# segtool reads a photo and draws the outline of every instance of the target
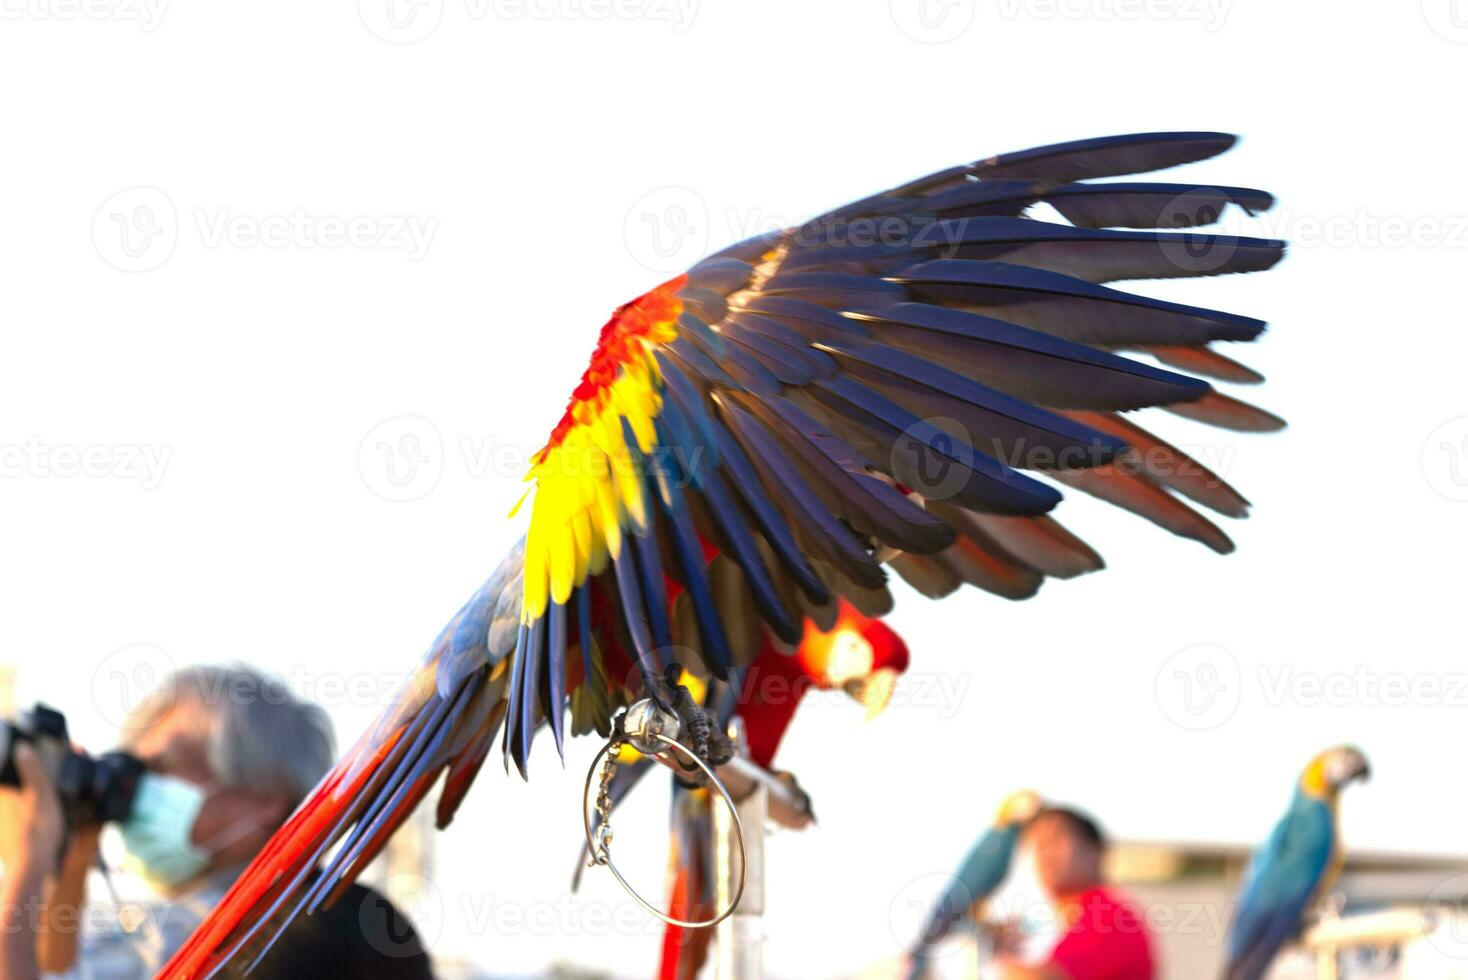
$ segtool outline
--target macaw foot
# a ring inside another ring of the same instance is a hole
[[[698,704],[690,691],[679,682],[683,672],[680,665],[670,664],[664,677],[672,693],[672,707],[679,720],[683,740],[695,754],[712,768],[728,763],[735,753],[734,743],[719,726],[715,715]],[[699,768],[688,760],[679,760],[680,767],[686,771],[694,771]]]
[[[701,767],[689,757],[695,757],[712,769],[728,763],[736,753],[736,745],[719,726],[717,715],[701,706],[688,688],[681,684],[682,668],[673,663],[667,670],[657,691],[650,689],[647,696],[631,705],[615,719],[613,739],[625,741],[640,753],[676,760],[678,769],[689,772],[701,771]],[[671,749],[666,740],[677,740],[679,751]]]

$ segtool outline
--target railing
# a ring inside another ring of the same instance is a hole
[[[1339,980],[1341,954],[1355,948],[1403,947],[1433,932],[1436,920],[1432,913],[1419,909],[1394,909],[1348,916],[1329,913],[1305,934],[1302,944],[1315,956],[1317,963],[1317,980]]]

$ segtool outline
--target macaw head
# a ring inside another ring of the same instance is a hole
[[[1325,750],[1313,758],[1302,774],[1300,784],[1302,791],[1317,799],[1333,800],[1342,788],[1353,781],[1369,779],[1370,773],[1369,763],[1363,753],[1353,746],[1343,745]]]
[[[1003,829],[1024,827],[1043,807],[1044,802],[1041,796],[1032,790],[1024,789],[1011,794],[1003,800],[996,815],[994,823],[996,828]]]
[[[797,651],[803,668],[821,688],[842,690],[865,707],[869,719],[881,713],[890,701],[897,679],[908,666],[908,650],[901,638],[880,620],[866,617],[842,599],[835,625],[828,632],[809,628]]]

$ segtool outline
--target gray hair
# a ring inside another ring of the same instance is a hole
[[[227,666],[196,666],[174,672],[132,711],[123,727],[123,747],[130,747],[140,735],[176,711],[194,714],[191,720],[206,737],[209,766],[224,784],[258,794],[290,798],[293,806],[303,800],[332,764],[336,752],[330,719],[320,706],[297,697],[284,683],[243,664]]]

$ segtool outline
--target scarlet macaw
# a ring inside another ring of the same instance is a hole
[[[924,975],[933,950],[949,933],[955,923],[990,896],[1007,877],[1019,836],[1025,824],[1039,812],[1043,804],[1039,795],[1029,790],[1020,790],[1004,799],[991,826],[974,845],[945,890],[932,907],[919,935],[919,942],[910,954],[909,980],[917,980]]]
[[[1252,213],[1272,205],[1266,192],[1211,184],[1089,181],[1201,161],[1231,148],[1234,136],[1189,131],[1091,139],[1005,154],[939,172],[720,252],[616,310],[602,330],[589,367],[527,477],[533,484],[527,535],[440,634],[396,702],[325,779],[170,963],[168,976],[194,976],[268,946],[295,914],[335,900],[443,774],[437,821],[446,826],[500,734],[507,759],[524,775],[534,734],[543,724],[562,748],[569,701],[571,733],[608,732],[617,707],[642,696],[678,701],[667,679],[671,662],[734,684],[770,636],[793,646],[806,619],[829,626],[841,597],[869,616],[889,610],[885,562],[927,594],[942,595],[964,581],[1015,599],[1032,594],[1046,576],[1067,577],[1101,567],[1098,555],[1049,516],[1067,484],[1227,553],[1231,541],[1181,498],[1241,517],[1247,502],[1217,476],[1118,413],[1149,407],[1231,429],[1271,431],[1284,423],[1194,377],[1117,354],[1139,350],[1172,367],[1233,382],[1261,379],[1209,345],[1257,338],[1262,320],[1113,290],[1100,282],[1267,270],[1284,255],[1282,241],[1163,231],[1212,223],[1232,204]],[[1023,216],[1043,202],[1070,223],[1050,223]]]
[[[1251,862],[1229,929],[1225,980],[1260,980],[1283,945],[1299,933],[1303,918],[1328,894],[1345,859],[1337,830],[1337,806],[1340,791],[1352,781],[1369,778],[1369,766],[1363,754],[1352,746],[1337,746],[1316,755],[1302,773],[1288,811]]]

